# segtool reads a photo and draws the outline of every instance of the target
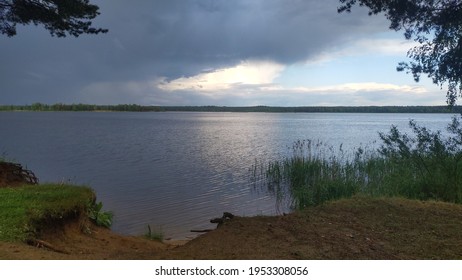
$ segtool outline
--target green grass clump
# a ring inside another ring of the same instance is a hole
[[[35,186],[27,186],[11,188],[0,188],[0,241],[26,241],[36,236],[44,226],[49,226],[55,222],[78,217],[82,214],[87,214],[88,202],[94,202],[95,196],[94,192],[88,187],[84,187],[50,184],[46,184]]]
[[[144,236],[146,238],[150,240],[153,240],[162,242],[164,239],[164,234],[161,228],[157,231],[152,231],[151,227],[149,224],[147,225],[148,231]]]
[[[292,208],[299,209],[321,204],[327,201],[350,197],[356,194],[364,194],[372,196],[397,196],[414,199],[429,200],[437,200],[462,204],[462,126],[458,118],[454,117],[452,121],[447,127],[447,133],[444,137],[440,131],[432,132],[411,120],[409,124],[414,135],[403,134],[393,125],[388,133],[379,133],[382,143],[381,147],[376,150],[361,148],[350,154],[344,152],[341,146],[336,153],[333,148],[319,142],[315,143],[309,140],[296,142],[293,147],[293,155],[282,159],[271,162],[265,167],[261,164],[259,168],[266,168],[265,172],[258,172],[257,163],[253,169],[253,180],[264,185],[281,201],[288,201]]]

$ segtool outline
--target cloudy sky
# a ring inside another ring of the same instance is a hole
[[[298,106],[427,105],[445,105],[445,91],[434,85],[427,78],[416,84],[411,75],[395,71],[398,62],[407,60],[406,52],[414,43],[404,40],[403,34],[388,30],[388,21],[382,16],[369,17],[365,9],[356,9],[350,14],[337,14],[339,0],[111,0],[93,0],[100,8],[101,15],[93,21],[95,26],[109,29],[109,34],[85,35],[78,38],[54,38],[43,27],[27,26],[18,28],[18,35],[11,38],[0,36],[0,104],[63,103],[115,104],[134,103],[143,105]]]

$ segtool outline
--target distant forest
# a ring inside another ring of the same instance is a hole
[[[81,104],[62,104],[60,103],[51,105],[39,103],[34,103],[30,105],[0,105],[0,111],[93,111],[136,112],[166,112],[170,111],[183,112],[255,112],[278,113],[462,113],[462,107],[456,106],[450,108],[447,106],[332,106],[318,106],[286,107],[257,106],[241,107],[213,106],[143,106],[135,104],[103,105]]]

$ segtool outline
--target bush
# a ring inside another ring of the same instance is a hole
[[[379,134],[383,144],[379,150],[380,154],[391,161],[397,166],[401,167],[400,171],[407,170],[406,178],[410,181],[409,183],[408,190],[400,190],[404,193],[413,198],[442,200],[450,202],[462,203],[462,192],[461,179],[462,169],[461,165],[462,155],[462,130],[459,118],[453,117],[452,121],[447,127],[447,136],[443,137],[441,131],[433,132],[424,127],[417,125],[414,121],[410,120],[409,125],[413,129],[414,136],[400,133],[394,125],[388,134]]]

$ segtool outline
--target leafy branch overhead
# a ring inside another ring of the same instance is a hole
[[[24,25],[32,24],[37,25],[43,25],[49,31],[52,36],[63,37],[69,35],[77,37],[82,34],[95,34],[108,32],[108,29],[97,28],[93,27],[91,20],[100,14],[98,6],[89,3],[89,0],[0,0],[0,32],[10,37],[16,35],[16,28],[17,24]]]
[[[390,29],[397,31],[404,30],[405,39],[412,39],[420,44],[409,50],[407,54],[411,61],[399,63],[397,70],[413,74],[415,81],[419,81],[421,75],[425,74],[436,84],[442,87],[446,82],[448,86],[447,97],[447,102],[450,106],[455,105],[457,98],[462,96],[462,0],[340,0],[342,5],[337,11],[342,12],[350,12],[353,6],[357,5],[369,8],[369,15],[384,14],[390,22]]]

